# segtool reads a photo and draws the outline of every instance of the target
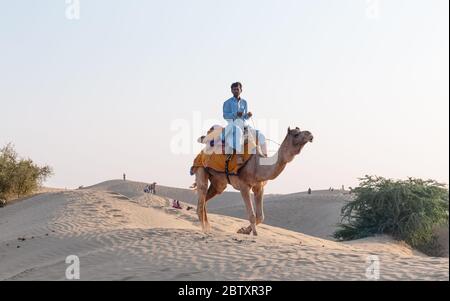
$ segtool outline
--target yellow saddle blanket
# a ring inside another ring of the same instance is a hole
[[[221,172],[226,172],[226,162],[228,155],[226,154],[206,154],[202,151],[195,159],[194,162],[193,167],[201,167],[210,168],[216,171]],[[239,156],[243,157],[243,164],[238,164],[237,155],[233,154],[228,164],[228,173],[236,175],[241,167],[243,167],[250,158],[252,154],[240,154]]]
[[[223,130],[220,126],[215,129],[210,131],[203,142],[207,145],[195,158],[191,170],[191,175],[193,174],[196,167],[210,168],[219,172],[226,172],[227,159],[229,155],[224,153],[224,140],[221,141],[220,136]],[[243,167],[251,157],[254,154],[258,153],[257,149],[259,144],[258,138],[258,133],[257,131],[251,135],[247,132],[244,133],[245,137],[244,149],[244,153],[240,154],[233,154],[228,163],[228,174],[237,175],[239,169]],[[213,146],[209,145],[212,140],[213,142]],[[239,156],[239,162],[237,161]]]

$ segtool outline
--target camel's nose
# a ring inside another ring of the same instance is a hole
[[[313,135],[310,135],[310,137],[309,141],[312,143],[314,138]]]

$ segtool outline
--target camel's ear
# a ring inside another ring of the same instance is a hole
[[[288,130],[288,132],[286,133],[290,134],[291,130],[289,125]]]

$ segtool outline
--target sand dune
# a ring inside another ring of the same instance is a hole
[[[91,189],[110,190],[119,191],[130,197],[136,194],[136,190],[130,190],[130,188],[137,189],[141,192],[148,183],[138,182],[134,182],[119,180],[110,180],[85,188]],[[182,201],[193,205],[197,205],[197,196],[195,192],[189,189],[171,187],[160,185],[156,185],[157,195]],[[235,206],[240,206],[243,204],[241,196],[239,192],[227,192],[215,197],[214,200],[208,203],[208,209],[213,210],[226,207]]]
[[[315,191],[310,195],[303,193],[298,193],[282,195],[276,195],[270,194],[266,195],[264,204],[266,215],[265,224],[283,228],[322,238],[332,239],[332,235],[336,228],[337,223],[340,221],[340,210],[345,203],[349,200],[348,194],[340,191]],[[217,196],[208,202],[208,211],[212,213],[246,219],[242,198],[239,192],[227,192]],[[142,192],[147,183],[117,180],[111,180],[88,187],[90,189],[111,190],[119,192],[131,198]],[[197,195],[193,190],[157,185],[157,194],[166,197],[179,200],[192,205],[197,205]]]
[[[247,225],[246,221],[237,218],[211,214],[212,233],[204,234],[200,231],[195,210],[186,210],[187,204],[182,202],[183,210],[171,208],[169,198],[142,193],[144,183],[117,180],[105,182],[85,189],[51,192],[38,195],[24,201],[15,203],[0,209],[0,280],[65,280],[66,256],[77,255],[80,259],[81,280],[367,280],[368,255],[378,255],[380,260],[380,280],[449,280],[448,258],[432,258],[414,252],[407,246],[391,240],[387,237],[378,237],[344,244],[267,225],[260,226],[258,237],[235,234],[238,228]]]

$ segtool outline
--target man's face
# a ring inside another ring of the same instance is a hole
[[[239,98],[240,94],[241,94],[242,90],[239,86],[236,86],[231,89],[231,90],[234,97]]]

